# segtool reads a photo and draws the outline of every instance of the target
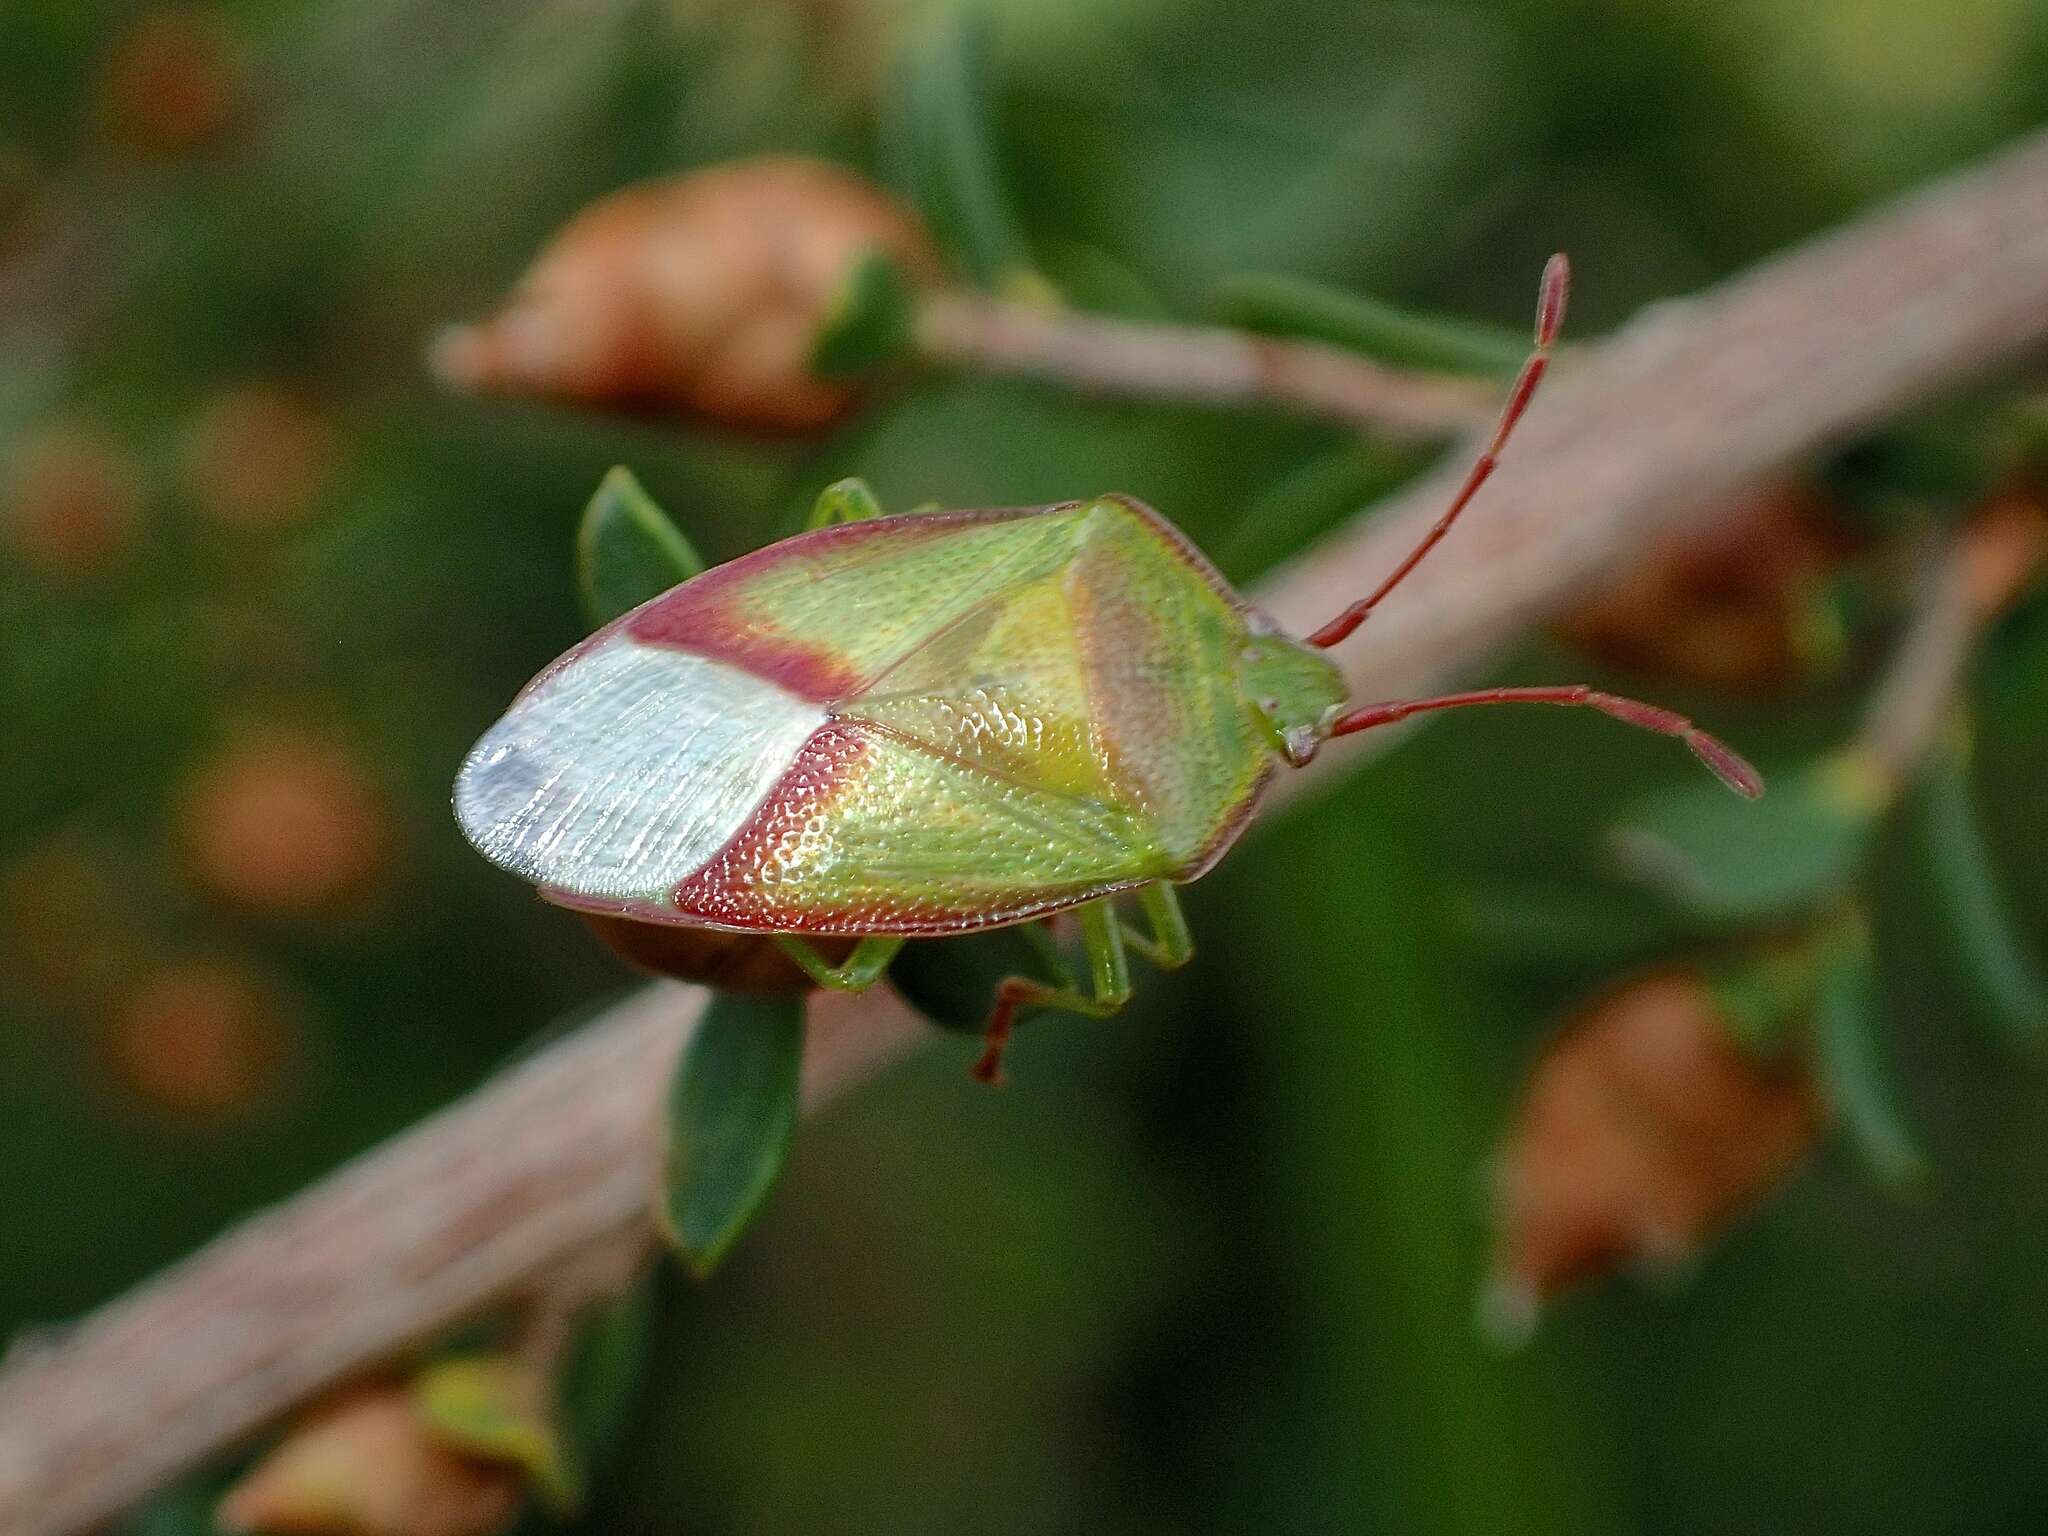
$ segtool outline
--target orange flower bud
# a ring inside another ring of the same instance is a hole
[[[195,421],[189,434],[184,466],[186,486],[199,510],[219,523],[248,528],[279,527],[298,520],[308,510],[330,475],[334,453],[333,434],[324,412],[287,389],[268,383],[239,386],[219,393]]]
[[[232,118],[240,88],[241,66],[237,48],[221,12],[209,4],[162,6],[145,12],[122,33],[108,59],[100,83],[101,114],[111,137],[129,151],[172,158],[219,136]]]
[[[856,394],[844,381],[819,379],[810,369],[811,349],[842,283],[861,256],[880,248],[916,280],[934,280],[940,267],[928,238],[910,210],[878,187],[832,164],[792,156],[737,161],[688,175],[629,187],[588,207],[556,235],[499,314],[476,324],[450,328],[434,341],[429,364],[448,385],[468,391],[525,396],[624,410],[672,411],[730,427],[767,432],[801,432],[822,429],[850,409]]]
[[[1768,694],[1794,686],[1827,660],[1832,638],[1815,603],[1821,581],[1849,552],[1849,541],[1813,496],[1790,484],[1750,491],[1733,514],[1654,546],[1560,626],[1563,637],[1608,664],[1739,694]]]
[[[587,923],[607,946],[633,966],[655,974],[738,992],[788,994],[813,990],[814,982],[768,936],[717,932],[704,929],[645,922],[599,914],[584,914]],[[811,941],[828,964],[842,963],[858,940],[825,938]]]
[[[1509,1336],[1527,1330],[1541,1301],[1629,1262],[1672,1263],[1684,1260],[1785,1179],[1806,1157],[1825,1121],[1821,1098],[1803,1060],[1766,1061],[1737,1045],[1720,1001],[1699,971],[1675,966],[1638,975],[1595,1001],[1548,1045],[1531,1073],[1498,1158],[1496,1272],[1487,1297],[1491,1322]]]
[[[363,895],[387,864],[392,836],[385,804],[356,755],[336,741],[273,728],[226,746],[201,765],[185,787],[177,813],[180,838],[194,882],[224,903],[256,914],[291,916],[329,912]]]
[[[140,471],[131,456],[107,436],[80,424],[58,423],[15,445],[6,456],[4,479],[0,479],[0,538],[21,561],[51,577],[84,577],[107,566],[133,542],[140,528],[145,489]]]
[[[110,1022],[108,1046],[116,1076],[134,1093],[159,1108],[187,1118],[218,1121],[257,1107],[272,1095],[292,1046],[292,1027],[281,999],[282,989],[248,967],[225,960],[193,959],[166,965],[144,976],[120,1002]]]
[[[358,1392],[314,1415],[229,1491],[216,1517],[223,1530],[287,1536],[486,1536],[508,1525],[522,1506],[524,1474],[516,1465],[467,1457],[450,1449],[432,1434],[407,1387],[387,1384]]]

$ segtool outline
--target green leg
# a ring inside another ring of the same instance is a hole
[[[828,963],[807,940],[795,935],[775,935],[775,943],[819,986],[830,990],[859,991],[872,986],[883,974],[906,941],[898,936],[870,936],[861,938],[845,961],[836,967]]]
[[[973,1069],[975,1077],[990,1084],[1001,1081],[1001,1060],[1021,1007],[1055,1008],[1097,1018],[1112,1016],[1126,1004],[1132,992],[1122,928],[1110,899],[1099,899],[1073,909],[1089,971],[1088,987],[1085,991],[1070,977],[1057,984],[1024,977],[1010,976],[998,985],[995,1004],[985,1032],[985,1050]]]
[[[1159,970],[1180,968],[1192,959],[1195,947],[1173,887],[1163,882],[1155,882],[1139,889],[1137,895],[1150,932],[1142,935],[1125,924],[1124,935],[1126,944]]]
[[[839,523],[868,520],[885,515],[879,502],[866,482],[858,478],[847,478],[830,485],[821,493],[806,522],[807,531]]]

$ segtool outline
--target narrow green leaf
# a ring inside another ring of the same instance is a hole
[[[1892,1189],[1910,1195],[1926,1188],[1930,1167],[1903,1115],[1885,1042],[1877,970],[1866,930],[1858,918],[1833,947],[1823,964],[1815,1010],[1815,1028],[1823,1084],[1854,1148],[1875,1177]]]
[[[1410,449],[1373,439],[1351,438],[1314,457],[1270,487],[1235,522],[1233,534],[1213,551],[1221,565],[1234,574],[1256,574],[1295,554],[1413,476],[1428,458]]]
[[[1839,513],[1881,536],[1959,517],[1978,505],[2015,472],[2023,445],[2017,417],[1980,397],[1957,397],[1888,426],[1884,431],[1849,447],[1824,467],[1824,476]]]
[[[1960,739],[1930,754],[1910,803],[1913,843],[1937,926],[1959,988],[2010,1048],[2037,1055],[2048,1040],[2048,981],[2017,924],[1971,795],[1967,746]]]
[[[1033,273],[1032,253],[1009,204],[991,127],[982,67],[983,41],[980,23],[957,6],[936,9],[923,24],[907,28],[892,84],[883,104],[882,149],[892,179],[919,206],[938,241],[957,265],[980,286],[999,291],[1013,291]]]
[[[1225,278],[1210,291],[1211,310],[1222,322],[1263,333],[1324,341],[1393,366],[1503,377],[1513,375],[1531,350],[1532,340],[1526,333],[1470,320],[1413,310],[1300,277],[1252,273]]]
[[[593,1308],[581,1326],[562,1369],[560,1389],[562,1422],[583,1468],[599,1471],[623,1434],[644,1383],[652,1336],[654,1305],[654,1275],[650,1267],[624,1293]]]
[[[1796,1029],[1812,1018],[1825,958],[1831,953],[1832,930],[1809,931],[1802,941],[1747,945],[1734,953],[1717,957],[1704,964],[1703,972],[1731,1036],[1746,1049],[1761,1057],[1775,1057],[1786,1048]]]
[[[583,512],[577,539],[579,589],[587,621],[596,628],[702,571],[705,564],[685,535],[676,527],[627,468],[618,465],[606,475]]]
[[[1165,321],[1173,318],[1170,308],[1139,274],[1102,246],[1078,241],[1050,239],[1037,243],[1038,264],[1055,295],[1076,308],[1093,313],[1137,319]]]
[[[571,1451],[556,1428],[551,1383],[526,1362],[507,1355],[470,1355],[445,1358],[425,1368],[412,1381],[412,1396],[419,1415],[437,1440],[470,1456],[517,1466],[546,1506],[560,1513],[573,1510],[581,1498],[582,1480]]]
[[[2048,588],[2017,605],[1994,630],[1985,643],[1981,672],[1980,707],[1985,725],[2000,738],[2016,742],[2033,742],[2048,734]]]
[[[1729,924],[1795,916],[1832,903],[1854,882],[1866,858],[1879,816],[1890,803],[1891,787],[1874,767],[1853,750],[1824,757],[1798,772],[1772,776],[1770,793],[1753,802],[1730,796],[1718,784],[1690,783],[1645,799],[1609,834],[1609,849],[1623,871],[1703,922]]]
[[[715,994],[683,1052],[669,1093],[667,1154],[659,1214],[665,1233],[687,1267],[699,1278],[708,1277],[755,1216],[785,1162],[797,1118],[799,1073],[804,1037],[804,1007],[802,997]]]
[[[914,337],[915,299],[908,280],[888,253],[878,249],[865,253],[850,266],[812,343],[811,368],[822,377],[842,377],[866,373],[896,361],[906,354]]]
[[[217,1536],[215,1510],[221,1498],[220,1475],[210,1472],[199,1475],[152,1495],[112,1528],[113,1536]]]
[[[1450,893],[1451,913],[1463,935],[1490,962],[1528,972],[1568,975],[1614,971],[1671,948],[1682,934],[1669,909],[1647,901],[1640,895],[1591,884],[1492,876],[1463,882]]]

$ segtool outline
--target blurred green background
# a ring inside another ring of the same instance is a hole
[[[0,55],[0,480],[58,467],[84,500],[11,529],[0,567],[0,1332],[77,1313],[466,1089],[551,1022],[630,983],[580,926],[471,854],[446,811],[454,765],[526,677],[580,634],[569,561],[575,515],[607,466],[626,461],[714,560],[780,535],[827,480],[862,472],[892,506],[1034,503],[1120,488],[1152,501],[1246,581],[1348,507],[1249,526],[1264,494],[1333,451],[1336,433],[1278,418],[1094,402],[968,379],[916,381],[824,441],[779,445],[436,392],[419,360],[436,325],[487,310],[570,213],[626,181],[769,149],[878,165],[907,7],[843,0],[226,0],[209,7],[9,0]],[[1113,1023],[1042,1022],[1023,1033],[1004,1094],[976,1088],[952,1039],[806,1125],[767,1218],[710,1285],[665,1278],[649,1386],[587,1519],[590,1531],[2021,1532],[2048,1518],[2048,1087],[1983,1044],[1922,952],[1910,868],[1886,886],[1885,960],[1906,1090],[1940,1174],[1927,1203],[1896,1203],[1830,1150],[1675,1288],[1615,1282],[1565,1305],[1519,1355],[1490,1350],[1476,1328],[1487,1155],[1544,1029],[1618,963],[1601,944],[1508,944],[1472,894],[1582,876],[1620,805],[1683,771],[1664,748],[1571,717],[1447,721],[1251,838],[1188,902],[1201,954]],[[978,6],[985,108],[1014,212],[1041,267],[1081,303],[1199,318],[1211,283],[1245,269],[1292,272],[1521,326],[1544,254],[1573,252],[1580,340],[1979,154],[2048,117],[2048,5],[2038,0],[1447,0],[1443,3],[995,0]],[[1988,735],[1983,783],[2025,926],[2048,934],[2048,691],[2034,686]],[[1675,696],[1771,764],[1840,730],[1870,669],[1863,656],[1832,681],[1767,704]],[[1556,641],[1532,641],[1515,677],[1586,672]]]

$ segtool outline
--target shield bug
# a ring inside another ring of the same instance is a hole
[[[1240,835],[1277,765],[1306,765],[1323,742],[1431,710],[1516,702],[1582,706],[1682,740],[1735,790],[1754,796],[1761,782],[1737,754],[1675,713],[1582,686],[1508,687],[1351,707],[1341,674],[1324,653],[1350,635],[1441,540],[1487,478],[1543,375],[1566,306],[1567,266],[1555,257],[1544,275],[1534,343],[1492,438],[1443,516],[1378,587],[1303,639],[1279,632],[1160,513],[1121,495],[1050,506],[884,515],[856,481],[828,490],[805,532],[698,575],[613,620],[539,675],[471,751],[454,786],[457,818],[477,849],[560,904],[623,919],[769,936],[819,986],[858,990],[879,980],[905,941],[1073,917],[1088,973],[1075,976],[1043,942],[1051,977],[1012,975],[997,985],[977,1075],[993,1080],[1014,1018],[1027,1006],[1104,1016],[1129,998],[1128,947],[1164,967],[1186,962],[1192,948],[1172,889],[1205,873]],[[1148,932],[1127,925],[1114,903],[1128,892],[1145,914]],[[838,964],[817,952],[820,939],[858,940]]]

